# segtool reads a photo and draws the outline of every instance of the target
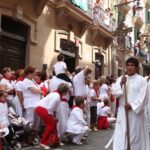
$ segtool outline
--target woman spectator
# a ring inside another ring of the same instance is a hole
[[[23,86],[24,74],[24,70],[22,69],[18,69],[16,72],[16,78],[17,78],[15,86],[16,91],[16,95],[13,101],[13,102],[15,106],[16,113],[17,115],[22,117],[23,115],[24,109],[23,100],[24,102],[23,97]]]
[[[36,68],[31,66],[27,66],[24,70],[25,75],[25,79],[23,81],[23,94],[24,102],[23,102],[25,110],[25,117],[31,124],[35,123],[34,125],[37,125],[32,127],[34,128],[32,129],[36,130],[38,129],[39,123],[38,117],[34,114],[34,110],[40,100],[43,93],[42,90],[41,90],[39,85],[33,80],[36,74]]]
[[[11,68],[7,67],[5,67],[2,71],[3,78],[2,78],[0,82],[1,86],[1,90],[6,93],[8,94],[7,100],[8,99],[10,103],[13,103],[13,101],[15,94],[15,84],[12,80],[12,73]]]

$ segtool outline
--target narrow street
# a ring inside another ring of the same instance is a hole
[[[69,143],[64,146],[56,148],[53,148],[53,150],[105,150],[105,146],[111,137],[113,133],[113,130],[102,130],[98,132],[91,132],[87,140],[84,145],[80,146],[77,146],[73,144]],[[39,146],[35,147],[26,148],[23,150],[42,150],[42,148],[41,148]],[[111,146],[106,150],[112,150],[112,146]]]

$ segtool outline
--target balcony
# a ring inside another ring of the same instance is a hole
[[[116,30],[115,20],[110,16],[108,11],[104,11],[101,7],[97,6],[93,8],[93,24],[96,25],[98,24],[99,25],[104,28],[110,32],[112,32]]]
[[[84,10],[80,8],[77,4],[73,3],[72,0],[54,0],[55,4],[55,6],[57,9],[58,14],[59,12],[62,13],[62,11],[68,16],[69,16],[76,20],[80,22],[86,22],[91,24],[92,22],[92,12],[90,4],[87,5],[87,11],[85,8]]]
[[[93,0],[82,0],[78,1],[74,0],[52,0],[55,2],[55,6],[57,9],[57,24],[62,23],[62,21],[65,16],[69,17],[79,22],[81,30],[81,36],[85,31],[86,29],[90,27],[91,30],[94,38],[97,34],[101,34],[102,37],[107,38],[113,38],[112,33],[116,28],[115,21],[108,13],[109,12],[104,11],[101,7],[97,6],[93,8]],[[96,35],[95,33],[96,30]]]

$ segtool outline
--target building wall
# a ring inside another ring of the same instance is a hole
[[[48,65],[48,69],[50,70],[52,69],[52,65],[56,62],[56,57],[59,53],[55,51],[56,44],[54,43],[59,39],[56,39],[56,32],[57,30],[61,30],[66,32],[70,32],[68,30],[68,23],[67,21],[62,24],[58,25],[57,20],[56,11],[54,7],[46,5],[42,13],[39,17],[35,14],[35,1],[33,0],[20,0],[22,1],[16,0],[11,1],[9,0],[1,0],[0,3],[0,15],[7,15],[14,18],[19,20],[29,26],[29,34],[27,46],[26,51],[26,65],[31,65],[35,66],[39,69],[41,69],[43,63]],[[104,64],[103,74],[106,75],[111,74],[111,72],[110,68],[111,63],[107,63],[111,60],[110,48],[106,49],[104,49],[105,41],[99,45],[99,39],[97,39],[98,41],[98,45],[93,45],[91,41],[91,34],[90,36],[91,31],[90,30],[86,30],[82,37],[79,37],[79,26],[80,26],[77,21],[71,20],[71,24],[73,24],[73,41],[76,36],[79,39],[82,45],[82,51],[81,53],[82,57],[79,61],[79,65],[89,65],[92,69],[93,71],[92,76],[94,77],[95,64],[94,64],[92,59],[93,57],[93,46],[97,46],[101,48],[103,50],[101,51],[104,56],[104,60],[105,66]]]

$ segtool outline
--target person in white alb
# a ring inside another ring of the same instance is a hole
[[[92,72],[90,68],[87,66],[86,65],[83,69],[80,67],[78,67],[74,70],[76,70],[76,74],[73,78],[73,84],[74,92],[74,96],[81,96],[86,98],[87,96],[86,91],[85,78]]]
[[[147,92],[148,104],[145,109],[146,124],[147,130],[146,129],[147,133],[146,131],[148,138],[146,139],[147,141],[147,146],[148,148],[146,149],[150,149],[150,74],[149,72],[148,76],[145,77],[145,78],[147,82],[147,87],[148,85],[147,90]]]
[[[35,116],[34,111],[35,108],[40,100],[43,93],[37,83],[33,80],[35,76],[36,72],[36,68],[35,68],[31,66],[27,66],[24,70],[25,75],[25,79],[23,81],[23,99],[24,99],[23,103],[25,110],[25,118],[31,123],[36,125],[36,127],[32,127],[36,129],[34,130],[37,130],[39,123],[38,118]],[[37,122],[37,123],[34,122],[38,121]]]
[[[127,75],[123,77],[119,77],[116,82],[113,86],[112,88],[112,92],[115,97],[119,97],[119,106],[117,116],[116,125],[114,133],[113,146],[113,150],[127,150],[127,136],[126,117],[125,112],[127,109],[128,113],[129,124],[130,148],[132,150],[149,150],[147,146],[146,140],[147,138],[145,122],[144,111],[145,106],[147,106],[146,92],[147,90],[147,81],[141,76],[137,74],[138,68],[139,63],[137,59],[133,57],[131,57],[127,59],[126,63]],[[125,98],[124,85],[126,82],[127,92],[127,103],[125,103]]]
[[[105,100],[104,98],[104,106],[100,108],[97,108],[98,121],[97,125],[98,123],[98,129],[109,129],[112,123],[114,123],[116,121],[116,117],[115,119],[111,111],[111,109],[109,105],[109,102],[110,100],[106,98]]]
[[[109,98],[109,96],[110,91],[109,87],[106,83],[107,80],[105,76],[102,76],[100,79],[100,84],[99,93],[100,93],[99,97],[101,100],[102,102],[105,98]]]
[[[91,124],[91,129],[94,131],[98,131],[97,126],[97,103],[100,101],[99,96],[99,87],[100,85],[98,81],[96,80],[94,80],[93,83],[93,87],[90,92],[90,106],[91,118],[91,122],[90,126]]]
[[[43,147],[45,149],[49,149],[50,136],[55,133],[56,135],[56,124],[57,122],[55,118],[55,114],[58,107],[61,102],[63,96],[67,94],[69,92],[69,88],[67,84],[63,83],[58,86],[57,91],[52,92],[45,97],[39,102],[38,103],[36,108],[35,111],[38,115],[43,121],[45,126],[45,131],[43,133],[42,138],[40,142],[41,147]]]
[[[75,144],[80,145],[84,144],[81,141],[84,137],[90,130],[87,123],[84,119],[84,117],[83,110],[85,106],[84,99],[83,97],[76,97],[75,100],[75,104],[76,104],[72,111],[71,112],[71,113],[67,122],[66,132],[67,132],[72,139],[72,142]]]

